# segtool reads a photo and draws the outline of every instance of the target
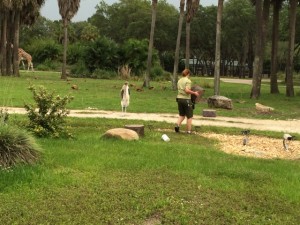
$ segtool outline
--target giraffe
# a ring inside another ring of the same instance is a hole
[[[27,61],[28,69],[29,72],[30,67],[33,72],[33,69],[32,56],[26,52],[21,48],[18,48],[18,55],[19,65],[22,60],[23,67],[25,67],[24,64],[23,60],[26,60]]]

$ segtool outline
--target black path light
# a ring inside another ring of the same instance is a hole
[[[250,130],[242,130],[241,132],[244,136],[243,141],[243,145],[247,145],[249,141],[248,137],[250,132]]]
[[[283,137],[283,145],[285,150],[288,151],[290,141],[294,139],[294,136],[293,136],[289,134],[284,134]]]

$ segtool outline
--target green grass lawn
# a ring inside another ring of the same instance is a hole
[[[298,224],[299,220],[300,197],[299,190],[300,165],[298,161],[266,160],[240,157],[226,154],[218,150],[215,141],[193,135],[175,134],[166,123],[145,122],[145,137],[137,141],[130,142],[100,138],[105,131],[113,127],[122,127],[129,121],[101,119],[74,119],[68,119],[69,130],[74,134],[75,139],[37,139],[44,151],[42,160],[38,165],[21,167],[0,171],[0,224],[141,224],[149,218],[159,218],[162,224]],[[164,142],[160,139],[163,132],[170,136],[171,142]],[[142,121],[130,121],[135,124]],[[212,128],[206,127],[204,132]]]
[[[122,80],[108,80],[72,78],[69,81],[61,80],[59,73],[35,72],[24,72],[20,78],[10,77],[0,77],[0,104],[3,106],[10,106],[23,107],[25,103],[33,102],[32,93],[27,89],[31,85],[44,85],[48,90],[52,90],[59,95],[70,95],[74,96],[74,100],[67,106],[71,109],[84,109],[89,107],[104,110],[121,110],[120,101],[120,90],[123,84]],[[300,119],[300,93],[299,87],[295,87],[296,96],[291,98],[285,97],[285,87],[280,85],[281,94],[275,95],[269,94],[269,85],[264,83],[262,87],[260,99],[249,99],[251,86],[246,84],[235,84],[222,82],[220,86],[222,95],[232,99],[234,108],[233,110],[217,109],[217,115],[221,116],[240,117],[270,119]],[[177,113],[177,105],[175,101],[177,93],[171,89],[171,83],[167,81],[161,82],[151,82],[152,90],[145,89],[141,92],[136,91],[137,88],[142,86],[143,80],[138,81],[130,81],[131,86],[131,102],[128,111],[133,112],[164,113]],[[193,83],[205,86],[206,91],[204,97],[205,99],[213,94],[213,80],[208,80],[202,77],[192,77]],[[273,107],[276,110],[271,114],[258,114],[255,109],[256,102]],[[203,103],[197,104],[195,113],[201,114],[202,110],[208,107],[207,103]],[[73,84],[77,85],[79,89],[77,90],[70,89]]]
[[[299,161],[254,159],[226,154],[218,150],[217,141],[193,135],[176,134],[170,128],[170,124],[154,122],[101,119],[67,118],[68,130],[74,135],[75,139],[53,139],[41,138],[36,140],[44,151],[40,162],[33,166],[21,166],[0,171],[0,224],[129,224],[143,225],[149,219],[155,218],[163,224],[217,224],[278,224],[282,225],[299,224],[300,218],[299,210],[300,206],[300,166]],[[0,77],[0,101],[2,106],[14,106],[23,107],[24,103],[33,102],[32,95],[27,88],[32,84],[45,86],[61,95],[70,94],[76,97],[69,107],[73,109],[83,109],[89,107],[105,110],[120,110],[120,101],[119,92],[123,82],[119,80],[106,80],[72,79],[68,81],[60,80],[58,73],[36,73],[23,73],[21,78]],[[263,84],[261,100],[249,100],[250,85],[221,83],[221,94],[234,100],[234,110],[218,110],[218,115],[264,118],[277,118],[286,119],[299,118],[299,95],[293,98],[287,98],[283,95],[268,95],[268,86]],[[154,89],[137,92],[132,86],[131,103],[128,111],[137,112],[178,113],[175,101],[176,92],[171,90],[169,82],[151,82]],[[110,128],[123,127],[128,124],[145,124],[145,137],[133,142],[101,138],[104,132]],[[275,108],[275,113],[264,115],[255,113],[254,105],[257,101]],[[27,120],[26,115],[10,115],[9,122],[23,127]],[[201,127],[201,132],[211,131],[216,132],[233,133],[241,131],[231,128]],[[282,134],[271,132],[257,132],[258,135],[267,135],[281,138]],[[201,85],[210,82],[201,78],[193,78],[194,82]],[[171,142],[162,142],[161,137],[164,132],[170,137]],[[213,94],[213,88],[207,88],[204,98]],[[204,102],[196,106],[199,111],[207,107]],[[129,81],[137,86],[141,86],[142,81]],[[78,85],[79,90],[71,90],[72,83]],[[280,87],[283,94],[285,87]]]

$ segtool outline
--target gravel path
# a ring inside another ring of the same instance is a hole
[[[242,118],[220,117],[211,118],[199,116],[194,116],[193,124],[195,127],[200,126],[211,126],[234,127],[244,129],[274,131],[286,133],[300,133],[300,120],[270,120],[252,119]],[[95,110],[87,109],[85,110],[70,110],[69,117],[95,118],[110,118],[132,120],[156,121],[172,123],[175,123],[177,119],[177,114],[165,114],[143,113],[124,113],[115,111],[111,111]],[[14,113],[21,114],[25,114],[26,112],[24,108],[0,107],[0,109],[7,109],[10,114]]]

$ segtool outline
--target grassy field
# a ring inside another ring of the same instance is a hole
[[[68,94],[74,96],[74,100],[67,106],[71,109],[84,109],[90,107],[105,110],[121,110],[120,101],[120,90],[123,84],[122,80],[108,80],[78,79],[72,78],[67,81],[60,79],[59,73],[36,72],[32,73],[22,73],[21,78],[7,77],[0,77],[0,105],[5,106],[10,106],[23,107],[25,103],[32,102],[32,95],[28,88],[31,85],[43,85],[49,89],[60,95],[64,95]],[[217,115],[222,116],[273,119],[289,119],[300,118],[300,91],[299,87],[295,87],[296,97],[291,98],[285,97],[285,87],[280,85],[281,94],[275,95],[269,94],[269,84],[262,84],[261,96],[260,99],[249,99],[251,86],[247,84],[236,84],[221,82],[221,95],[231,98],[233,102],[234,110],[217,109]],[[143,80],[140,81],[130,81],[131,86],[131,102],[128,111],[133,112],[166,113],[177,113],[177,105],[175,101],[177,92],[172,90],[170,82],[166,81],[162,82],[151,82],[152,90],[146,89],[140,92],[135,90],[142,86]],[[213,80],[200,77],[192,77],[193,83],[203,86],[206,90],[204,98],[213,95]],[[255,109],[256,102],[273,107],[276,110],[271,114],[258,114]],[[203,108],[207,108],[207,104],[203,102],[196,106],[195,113],[201,114]],[[78,85],[78,90],[70,89],[73,84]]]
[[[145,137],[136,142],[127,142],[100,138],[102,134],[111,127],[123,127],[127,121],[96,119],[69,119],[68,123],[76,138],[72,140],[58,139],[37,139],[44,150],[42,162],[32,167],[26,166],[0,172],[0,197],[1,201],[0,212],[0,224],[143,224],[147,219],[156,218],[163,224],[298,224],[299,220],[300,195],[298,190],[300,183],[300,165],[298,161],[250,159],[226,154],[218,151],[215,141],[189,135],[177,134],[171,131],[165,131],[172,141],[168,142],[161,141],[162,129],[168,128],[168,124],[151,122],[152,130],[146,122]]]
[[[0,224],[101,224],[148,225],[160,223],[169,225],[210,224],[278,224],[282,225],[299,224],[300,218],[299,210],[300,206],[300,166],[299,161],[253,159],[226,154],[218,150],[217,141],[193,135],[176,134],[170,129],[170,125],[165,123],[138,121],[129,121],[133,124],[143,123],[145,127],[145,136],[138,141],[129,142],[100,138],[109,128],[122,127],[130,122],[125,120],[67,118],[68,130],[74,135],[75,139],[37,139],[38,144],[43,148],[42,160],[34,166],[21,166],[0,171]],[[42,84],[51,90],[55,90],[62,95],[70,93],[76,97],[69,108],[83,108],[92,107],[109,110],[120,110],[119,95],[122,81],[73,79],[69,82],[60,80],[58,74],[33,74],[28,73],[19,78],[0,77],[1,86],[0,97],[2,105],[23,107],[24,102],[32,101],[31,93],[26,88],[31,84]],[[222,83],[222,94],[233,99],[247,101],[237,104],[232,111],[218,111],[218,115],[254,117],[299,118],[299,96],[287,99],[283,94],[274,96],[267,94],[267,86],[263,85],[263,91],[260,103],[276,108],[276,113],[269,115],[258,115],[253,108],[255,101],[248,99],[249,85],[242,85]],[[132,91],[132,101],[129,111],[140,112],[176,112],[175,95],[167,82],[163,83],[153,82],[154,90],[145,90],[141,92]],[[23,127],[27,119],[24,115],[11,115],[9,121]],[[233,133],[238,130],[227,128],[203,127],[201,131]],[[165,132],[170,138],[171,142],[163,142],[160,137]],[[201,78],[196,78],[195,83],[207,83]],[[71,89],[72,84],[79,85],[77,91]],[[270,136],[282,136],[273,132],[266,132]],[[206,97],[212,94],[213,89],[207,89]],[[129,81],[137,85],[143,82]],[[202,102],[197,109],[204,107]],[[167,87],[164,91],[162,85]]]

